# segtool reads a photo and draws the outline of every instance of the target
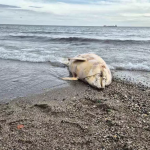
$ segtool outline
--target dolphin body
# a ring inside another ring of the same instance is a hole
[[[88,53],[86,54],[81,54],[75,57],[71,58],[68,59],[68,63],[67,63],[69,70],[71,73],[73,77],[71,77],[61,78],[64,80],[77,80],[79,79],[84,81],[91,85],[91,86],[95,87],[99,89],[105,88],[105,86],[107,86],[111,84],[112,80],[112,76],[110,70],[103,59],[99,56],[95,54]]]

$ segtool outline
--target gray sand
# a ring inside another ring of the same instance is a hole
[[[0,105],[0,149],[5,150],[43,150],[60,149],[64,150],[69,149],[83,149],[94,150],[98,149],[113,150],[133,150],[137,149],[144,150],[150,150],[150,88],[140,87],[135,85],[119,82],[121,81],[114,81],[110,86],[103,90],[97,90],[92,88],[85,84],[76,84],[76,81],[72,87],[73,88],[68,87],[47,92],[46,93],[29,97],[15,99],[11,102]],[[17,128],[19,125],[23,125],[22,128]]]

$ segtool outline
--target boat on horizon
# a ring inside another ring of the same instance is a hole
[[[105,25],[102,27],[117,27],[117,25],[115,25],[109,26]]]

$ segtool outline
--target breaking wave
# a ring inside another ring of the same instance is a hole
[[[17,51],[5,51],[4,47],[3,49],[2,47],[0,50],[0,59],[11,60],[26,62],[40,63],[44,63],[49,62],[52,66],[59,67],[64,67],[63,63],[65,63],[66,59],[67,58],[58,57],[50,54],[46,55],[37,54],[33,53],[32,54],[27,52],[22,52],[15,50]],[[138,64],[134,63],[128,62],[130,63],[124,63],[113,64],[115,63],[108,64],[110,69],[115,70],[121,70],[138,71],[142,71],[149,72],[150,70],[150,66],[148,64],[136,63]]]
[[[60,57],[55,57],[54,55],[48,54],[44,55],[33,53],[25,52],[17,50],[9,51],[7,50],[6,52],[5,48],[0,48],[0,59],[11,60],[26,62],[40,63],[51,62],[61,62],[62,60],[62,58]]]
[[[150,70],[150,66],[149,66],[145,64],[137,64],[130,63],[126,64],[123,64],[113,65],[109,68],[116,70],[122,70],[137,71],[142,71],[149,72]]]
[[[50,31],[52,32],[46,31],[48,32],[42,31],[34,31],[32,32],[20,32],[22,33],[26,33],[24,34],[28,33],[31,34],[29,33],[34,34],[60,34],[65,32],[54,32]]]
[[[51,41],[56,42],[93,42],[109,44],[117,43],[120,44],[118,43],[129,44],[143,44],[141,43],[145,44],[148,43],[149,45],[150,41],[150,40],[135,40],[131,39],[133,40],[123,39],[101,39],[95,38],[79,37],[54,37],[44,36],[26,35],[9,35],[11,36],[6,36],[1,39],[2,40],[17,40],[32,41],[49,42]]]

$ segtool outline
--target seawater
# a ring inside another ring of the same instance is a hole
[[[27,85],[31,84],[32,88],[36,91],[37,87],[43,89],[48,88],[52,88],[57,85],[59,87],[61,83],[66,84],[66,82],[60,80],[61,77],[68,75],[67,70],[62,64],[66,58],[75,56],[82,53],[93,53],[97,54],[103,58],[111,69],[113,73],[114,77],[132,81],[135,82],[141,82],[149,86],[150,82],[150,28],[134,27],[89,27],[57,26],[44,26],[10,25],[0,25],[0,63],[1,61],[0,70],[0,79],[1,87],[0,97],[6,98],[9,93],[14,93],[12,94],[16,96],[20,96],[15,94],[15,89],[20,88],[22,82],[27,83],[22,87],[24,87],[23,91],[28,91],[25,89],[31,90]],[[6,88],[15,86],[16,87],[11,89],[8,93]],[[16,82],[11,79],[15,76]],[[49,74],[44,75],[43,71]],[[43,77],[43,76],[46,76],[46,82]],[[26,80],[22,79],[26,78]],[[6,85],[7,82],[8,87]]]

